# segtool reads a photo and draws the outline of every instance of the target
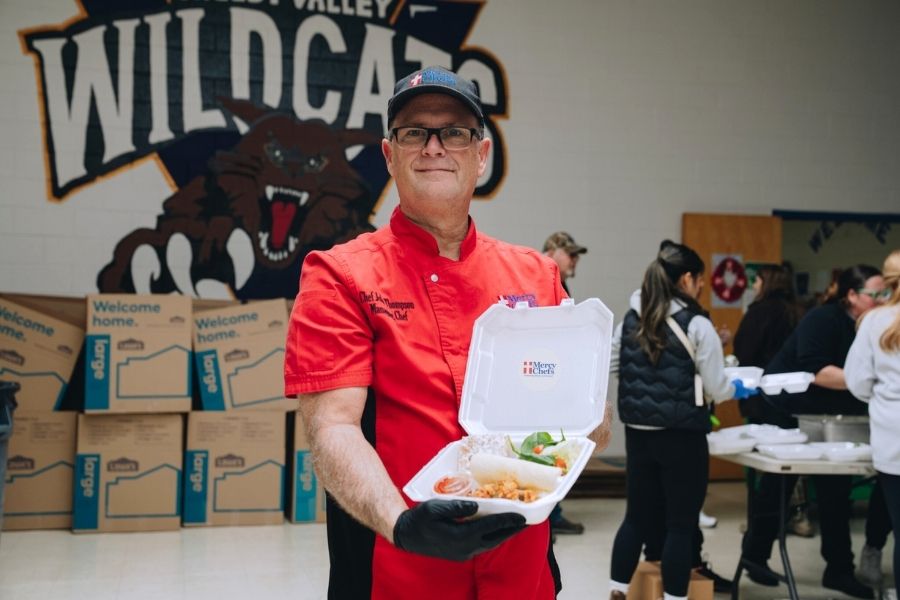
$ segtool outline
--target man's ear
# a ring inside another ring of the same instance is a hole
[[[491,138],[486,138],[480,141],[478,149],[479,159],[478,176],[479,178],[486,172],[487,162],[490,152],[491,144]]]
[[[385,138],[383,139],[381,144],[382,152],[386,162],[386,166],[389,173],[393,178],[394,175],[392,161],[393,149],[389,140]]]

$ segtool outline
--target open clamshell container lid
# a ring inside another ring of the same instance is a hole
[[[595,446],[586,436],[602,422],[605,411],[613,324],[613,314],[599,299],[589,299],[577,304],[567,299],[558,307],[529,307],[523,302],[512,309],[502,304],[493,305],[475,322],[460,406],[460,423],[470,435],[493,433],[507,434],[516,444],[533,432],[545,431],[557,438],[561,429],[568,439],[579,440],[581,449],[555,488],[531,503],[497,498],[465,498],[479,504],[478,516],[508,512],[522,513],[529,525],[545,521],[556,504],[564,498],[587,463]],[[441,478],[458,471],[460,440],[447,445],[404,486],[403,491],[411,500],[418,502],[441,496],[434,491],[435,483]]]
[[[597,298],[590,298],[578,304],[566,299],[559,307],[529,307],[524,302],[511,309],[504,304],[494,304],[475,321],[461,398],[460,423],[469,434],[498,433],[525,436],[536,431],[546,431],[556,436],[561,429],[567,437],[586,436],[602,422],[606,403],[613,324],[613,313]]]

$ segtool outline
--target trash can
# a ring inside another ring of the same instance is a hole
[[[2,531],[4,507],[4,490],[6,478],[7,457],[8,441],[12,434],[13,424],[13,413],[17,405],[15,398],[15,393],[21,388],[17,382],[0,381],[0,531]]]

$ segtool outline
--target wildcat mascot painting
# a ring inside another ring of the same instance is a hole
[[[300,121],[297,117],[256,106],[249,101],[220,99],[223,107],[250,127],[234,148],[217,152],[209,162],[208,170],[163,202],[163,213],[158,219],[156,228],[133,231],[115,247],[114,260],[97,277],[100,292],[180,293],[203,296],[220,296],[223,285],[238,293],[247,286],[268,290],[267,296],[280,297],[295,289],[302,259],[310,250],[325,249],[373,229],[369,221],[374,204],[372,194],[358,173],[349,164],[344,156],[347,147],[379,143],[381,137],[364,130],[333,130],[321,121]]]
[[[178,293],[197,297],[249,299],[296,296],[303,257],[374,229],[373,220],[390,182],[379,144],[387,127],[385,111],[394,81],[429,63],[450,68],[477,82],[485,110],[487,134],[493,141],[488,168],[475,190],[475,197],[492,197],[505,176],[505,146],[496,120],[507,116],[506,77],[490,52],[464,45],[486,1],[424,0],[373,0],[367,3],[327,0],[209,1],[205,0],[73,0],[79,13],[60,25],[46,25],[18,31],[23,52],[34,60],[44,143],[48,203],[40,210],[53,211],[60,201],[79,202],[77,191],[151,158],[171,191],[154,192],[136,185],[127,198],[103,197],[100,204],[117,212],[108,227],[83,227],[77,237],[93,242],[78,271],[89,271],[100,293]]]

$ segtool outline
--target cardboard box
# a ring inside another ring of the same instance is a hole
[[[13,434],[8,442],[3,530],[43,529],[66,529],[71,527],[73,504],[72,497],[74,468],[76,448],[76,412],[61,412],[34,411],[20,408],[15,412]]]
[[[289,509],[289,520],[294,523],[325,522],[326,517],[325,504],[325,491],[315,474],[310,446],[300,412],[296,411],[293,415],[293,450],[291,458],[292,472],[291,495],[291,501]]]
[[[280,524],[284,522],[286,427],[285,413],[274,411],[244,411],[240,412],[191,412],[188,417],[188,431],[185,455],[183,524],[187,526],[202,525],[245,525]]]
[[[629,585],[627,600],[658,600],[664,597],[664,593],[660,568],[660,563],[641,561],[638,566]],[[713,581],[699,574],[695,571],[691,571],[691,577],[688,589],[688,600],[713,600]]]
[[[298,400],[284,397],[283,374],[288,315],[285,300],[270,300],[193,313],[194,354],[203,410],[224,411],[255,409],[289,411],[298,409]]]
[[[169,295],[94,295],[87,298],[87,330],[85,372],[85,411],[116,413],[163,413],[188,412],[191,407],[191,299],[183,296]]]
[[[181,522],[181,490],[183,447],[183,416],[179,414],[147,414],[143,415],[79,415],[75,469],[73,528],[75,532],[143,531],[179,529]]]
[[[44,411],[58,410],[84,340],[84,329],[0,297],[0,379],[18,382],[22,389],[15,395],[21,409]]]

